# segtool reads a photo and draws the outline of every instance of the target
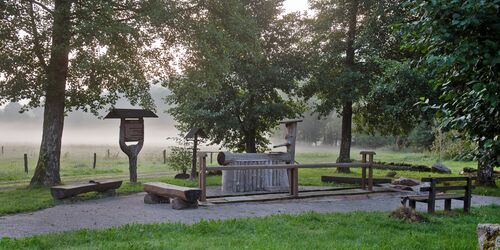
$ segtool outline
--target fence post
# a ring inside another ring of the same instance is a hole
[[[107,159],[110,159],[110,149],[107,149]]]
[[[97,168],[96,167],[97,154],[95,153],[94,152],[93,159],[93,169]]]
[[[27,175],[28,173],[28,156],[25,152],[24,157],[24,170]]]
[[[4,154],[4,147],[2,144],[1,149],[1,153],[3,157]]]
[[[201,191],[200,201],[204,202],[205,200],[206,202],[206,157],[207,157],[206,153],[200,153],[199,158],[199,169],[200,167],[199,174],[199,187]]]
[[[361,187],[364,191],[366,188],[366,167],[362,167],[362,174],[361,183]],[[366,163],[366,153],[362,151],[360,154],[362,155],[362,163]]]
[[[167,162],[167,161],[166,157],[167,159],[166,154],[166,150],[167,149],[163,150],[163,163],[166,164]]]

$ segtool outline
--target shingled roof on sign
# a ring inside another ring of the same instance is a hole
[[[132,118],[159,118],[156,114],[149,110],[139,109],[112,109],[106,116],[104,119],[113,119]]]
[[[205,138],[206,136],[205,131],[204,133],[203,129],[199,128],[192,128],[187,134],[185,137],[185,139],[192,139],[197,135],[202,138]]]

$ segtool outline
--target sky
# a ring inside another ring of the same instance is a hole
[[[284,4],[284,6],[287,12],[302,11],[306,10],[308,6],[307,0],[286,0]]]

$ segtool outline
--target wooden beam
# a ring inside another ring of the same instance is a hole
[[[174,198],[180,198],[186,201],[191,202],[195,202],[200,198],[201,194],[201,190],[197,188],[191,188],[173,185],[164,183],[155,182],[153,183],[144,183],[144,191],[158,196]]]
[[[62,199],[74,196],[82,193],[93,192],[93,191],[98,192],[105,192],[109,190],[118,189],[121,185],[123,181],[105,181],[101,182],[89,183],[79,184],[67,185],[55,186],[51,188],[51,192],[52,196],[56,199]]]
[[[287,164],[265,165],[247,165],[229,166],[225,166],[207,167],[207,171],[226,170],[245,170],[266,169],[282,169],[305,168],[333,168],[342,167],[347,168],[368,167],[372,165],[368,163],[316,163],[314,164]]]

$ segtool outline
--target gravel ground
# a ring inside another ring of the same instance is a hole
[[[0,237],[23,237],[41,234],[82,229],[98,229],[114,227],[126,224],[135,223],[139,224],[169,222],[194,223],[203,220],[217,220],[233,218],[266,216],[276,214],[295,214],[310,211],[323,213],[332,212],[368,211],[392,211],[400,205],[400,193],[385,193],[366,195],[328,197],[270,202],[256,203],[239,203],[202,206],[198,209],[188,210],[172,210],[169,204],[148,205],[143,203],[144,192],[127,196],[112,197],[96,200],[59,205],[54,207],[30,213],[19,214],[0,217]],[[500,197],[473,196],[473,202],[475,206],[495,203],[500,205]],[[462,201],[453,201],[454,208],[462,206]],[[419,203],[417,209],[425,211],[426,205]],[[442,209],[442,202],[437,202],[437,209]]]

